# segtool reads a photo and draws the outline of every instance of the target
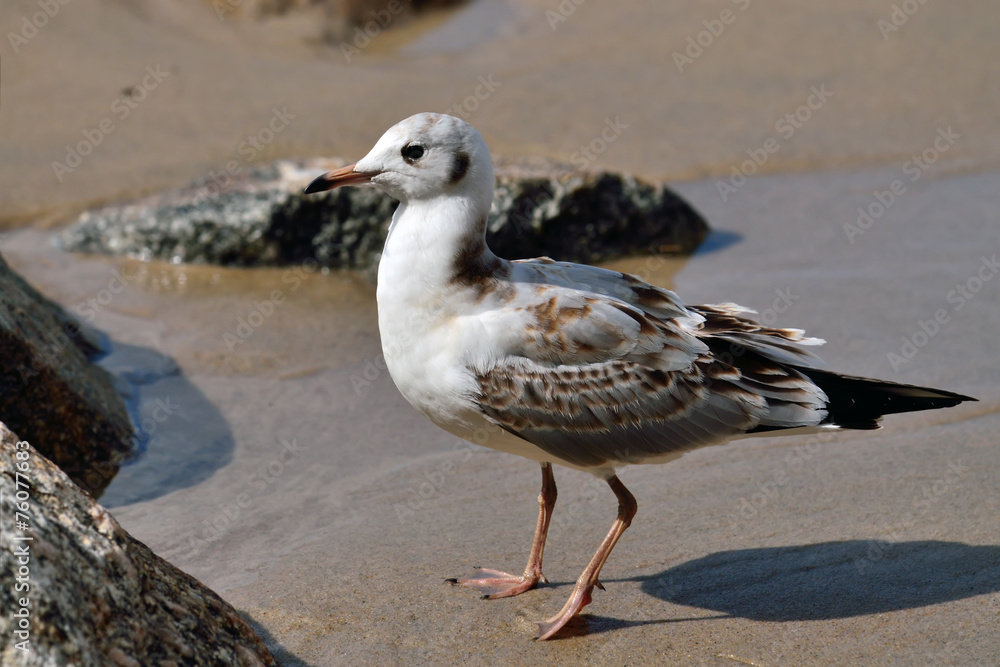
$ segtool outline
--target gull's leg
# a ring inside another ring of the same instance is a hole
[[[547,533],[557,496],[557,492],[551,463],[542,463],[542,487],[538,497],[539,507],[539,515],[528,561],[523,576],[518,576],[487,568],[478,568],[476,574],[471,577],[463,579],[447,579],[449,583],[462,585],[477,589],[484,594],[484,599],[494,599],[514,596],[535,588],[539,581],[547,582],[542,574],[542,559]]]
[[[580,612],[582,608],[591,602],[591,595],[594,585],[603,588],[599,581],[600,572],[616,543],[629,525],[637,510],[637,504],[634,497],[615,475],[607,481],[619,501],[618,515],[609,532],[598,548],[590,562],[579,577],[569,598],[560,612],[546,621],[538,622],[539,630],[538,641],[550,638],[572,618]]]

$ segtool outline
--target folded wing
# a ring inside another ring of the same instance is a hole
[[[812,357],[802,346],[822,342],[803,338],[801,330],[764,328],[746,317],[748,311],[732,305],[686,308],[672,292],[648,285],[636,278],[598,269],[588,275],[561,276],[567,270],[579,271],[591,268],[553,263],[551,280],[545,279],[547,265],[530,266],[532,279],[518,284],[518,296],[508,308],[521,319],[518,329],[525,332],[503,355],[474,370],[478,384],[477,403],[485,415],[507,430],[535,444],[559,460],[581,467],[666,460],[689,450],[757,430],[818,425],[827,417],[825,393],[793,364],[809,367]],[[564,286],[569,282],[595,291]]]

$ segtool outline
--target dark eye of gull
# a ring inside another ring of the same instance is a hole
[[[422,145],[416,144],[410,144],[403,148],[401,152],[402,156],[406,162],[411,164],[422,158],[425,153],[425,149]]]

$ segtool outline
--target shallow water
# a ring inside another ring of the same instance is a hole
[[[148,344],[173,357],[185,372],[228,375],[269,375],[302,374],[347,363],[357,355],[372,352],[372,338],[377,332],[373,285],[361,274],[302,266],[279,268],[242,269],[199,265],[185,265],[98,256],[72,256],[53,247],[53,236],[46,232],[27,230],[11,234],[3,247],[12,264],[29,275],[51,296],[70,305],[69,310],[85,321],[99,326],[106,317],[132,322],[130,329],[119,333],[124,343]]]

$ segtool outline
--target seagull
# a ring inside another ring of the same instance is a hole
[[[975,399],[947,391],[843,375],[818,368],[810,348],[825,343],[797,329],[765,327],[753,319],[754,311],[732,304],[688,306],[674,293],[622,272],[544,258],[508,261],[493,254],[484,240],[495,186],[490,152],[480,133],[463,120],[444,114],[420,113],[395,124],[359,162],[319,176],[305,188],[306,195],[348,185],[371,185],[400,201],[389,228],[377,273],[377,305],[382,348],[389,373],[407,401],[439,427],[463,439],[539,462],[542,474],[538,522],[523,575],[480,567],[471,577],[446,581],[479,590],[489,600],[519,595],[543,583],[542,556],[557,494],[552,464],[586,471],[606,481],[618,500],[618,515],[558,614],[538,623],[538,640],[550,639],[589,603],[606,560],[637,512],[637,502],[615,473],[623,465],[665,463],[695,449],[746,436],[812,432],[822,429],[877,429],[882,415],[954,406]]]

